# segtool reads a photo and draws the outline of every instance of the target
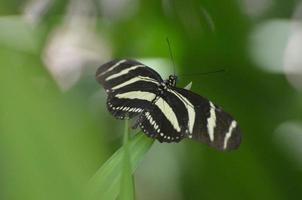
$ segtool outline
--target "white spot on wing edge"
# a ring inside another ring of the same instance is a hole
[[[227,147],[228,141],[232,134],[232,132],[237,125],[237,122],[234,120],[233,120],[230,126],[228,131],[225,136],[224,140],[224,144],[223,148],[226,149]]]
[[[216,126],[216,116],[215,109],[216,109],[214,105],[211,101],[209,101],[210,105],[210,115],[207,119],[207,126],[208,132],[210,139],[211,142],[215,141],[214,140],[214,129]]]

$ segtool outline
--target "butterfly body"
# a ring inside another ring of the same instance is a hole
[[[108,95],[107,102],[108,111],[117,119],[121,119],[138,117],[135,124],[140,127],[145,134],[162,142],[178,142],[185,138],[193,139],[204,142],[210,146],[222,151],[236,149],[240,145],[241,139],[241,132],[237,123],[229,114],[223,111],[213,103],[203,97],[188,90],[176,87],[177,76],[170,75],[168,79],[164,81],[156,71],[134,60],[113,60],[101,66],[97,71],[96,78],[106,91]]]

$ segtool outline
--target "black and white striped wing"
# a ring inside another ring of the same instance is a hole
[[[96,78],[99,83],[103,86],[107,93],[115,92],[119,92],[127,89],[132,88],[136,85],[152,83],[158,85],[163,81],[161,77],[157,72],[150,68],[137,61],[125,59],[121,60],[114,60],[106,63],[99,67],[96,73]]]
[[[187,113],[189,118],[188,125],[190,129],[189,134],[185,136],[193,139],[198,140],[207,144],[210,146],[222,151],[226,150],[230,150],[237,149],[241,142],[241,132],[239,127],[236,121],[227,113],[210,101],[204,98],[199,95],[187,90],[179,88],[174,88],[174,90],[177,94],[181,95],[185,105],[188,111]]]
[[[107,102],[107,108],[116,118],[121,119],[127,117],[131,118],[137,115],[143,111],[143,110],[151,107],[152,102],[156,97],[157,88],[163,81],[158,73],[152,69],[136,61],[130,60],[115,60],[104,64],[97,70],[96,74],[96,78],[99,83],[104,87],[108,95]]]
[[[158,95],[156,99],[152,105],[144,110],[144,111],[139,117],[138,122],[137,122],[144,133],[153,138],[155,138],[161,142],[178,142],[185,137],[189,130],[187,126],[189,118],[188,119],[187,110],[183,105],[183,100],[178,97],[171,92],[168,92],[169,88],[162,93],[162,94]]]

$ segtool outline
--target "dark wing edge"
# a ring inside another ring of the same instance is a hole
[[[170,143],[172,142],[176,143],[182,140],[185,136],[184,131],[176,130],[175,129],[162,112],[161,109],[154,105],[149,109],[145,109],[143,113],[141,113],[136,123],[147,136],[156,139],[161,143],[166,142],[166,143]]]
[[[221,151],[228,151],[238,149],[241,143],[242,138],[242,134],[239,126],[237,121],[229,114],[221,109],[221,108],[210,101],[195,93],[184,89],[178,88],[174,90],[181,94],[189,100],[193,104],[195,112],[195,119],[193,132],[187,135],[187,137],[205,143],[209,146]]]

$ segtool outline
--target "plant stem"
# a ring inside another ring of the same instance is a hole
[[[125,120],[125,126],[123,142],[123,164],[121,180],[119,199],[126,200],[133,200],[135,199],[134,190],[134,183],[133,176],[131,170],[132,166],[131,165],[129,151],[129,131],[128,120]]]

